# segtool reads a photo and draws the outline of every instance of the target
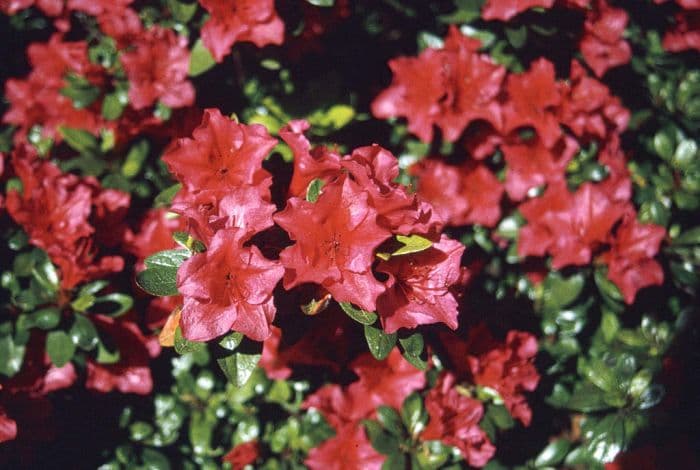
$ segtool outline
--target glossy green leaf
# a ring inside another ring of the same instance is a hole
[[[423,336],[419,333],[415,333],[405,338],[399,338],[399,342],[400,348],[405,359],[415,367],[421,370],[425,370],[427,367],[427,361],[423,358],[424,354],[424,341]]]
[[[204,45],[201,39],[198,39],[195,43],[191,52],[189,70],[189,76],[195,77],[204,73],[216,65],[216,62],[210,51]]]
[[[315,178],[309,183],[306,194],[306,200],[309,202],[315,203],[320,195],[322,189],[324,185],[324,181],[319,178]]]
[[[62,367],[72,359],[76,350],[76,346],[69,335],[63,331],[51,331],[46,338],[46,351],[53,364],[57,367]]]
[[[69,331],[71,341],[78,347],[87,351],[94,349],[97,345],[99,341],[98,332],[91,320],[86,315],[76,314],[72,325]]]
[[[362,309],[356,307],[349,302],[339,302],[341,309],[351,318],[361,324],[366,325],[371,325],[375,323],[378,317],[376,313],[366,311]]]
[[[184,338],[181,330],[178,326],[175,331],[174,340],[174,347],[175,351],[179,354],[185,354],[199,351],[206,348],[206,343],[200,342],[190,341]]]
[[[217,359],[217,363],[231,383],[237,387],[242,387],[247,383],[254,371],[261,357],[262,351],[262,343],[251,341],[246,339],[232,352],[228,353]]]
[[[381,329],[375,326],[364,324],[364,333],[370,352],[376,359],[381,360],[386,358],[396,344],[397,338],[397,333],[387,334]]]

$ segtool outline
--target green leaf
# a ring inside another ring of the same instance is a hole
[[[194,238],[186,232],[177,231],[173,233],[173,239],[181,246],[194,253],[200,253],[206,251],[206,246],[200,241]]]
[[[244,386],[253,373],[261,357],[262,351],[262,343],[249,340],[246,337],[236,349],[236,350],[217,359],[217,363],[224,373],[229,381],[235,386],[240,387]]]
[[[415,253],[423,251],[431,247],[433,242],[421,236],[417,235],[404,236],[402,235],[396,235],[396,240],[404,245],[404,246],[393,252],[390,256],[397,256]]]
[[[407,397],[402,404],[401,413],[402,420],[405,426],[412,437],[420,433],[423,429],[427,421],[427,414],[423,405],[423,399],[419,394],[414,392]]]
[[[427,367],[427,362],[422,357],[424,350],[424,341],[423,336],[419,333],[415,333],[405,338],[399,338],[399,342],[400,348],[405,359],[415,367],[420,370],[425,370]]]
[[[315,178],[309,183],[306,194],[306,199],[308,202],[315,203],[320,195],[322,189],[324,185],[324,181],[319,178]]]
[[[189,250],[176,249],[159,252],[145,259],[146,269],[137,275],[137,284],[148,293],[158,296],[164,296],[177,295],[178,293],[176,282],[177,272],[179,267],[190,255]]]
[[[28,314],[21,315],[18,319],[17,324],[17,329],[27,329],[35,327],[45,330],[49,330],[55,328],[60,323],[61,317],[61,311],[56,307],[47,307]]]
[[[46,338],[46,351],[53,364],[57,367],[62,367],[72,359],[76,350],[76,346],[71,339],[71,338],[65,331],[51,331]]]
[[[407,455],[399,450],[393,452],[389,454],[388,458],[384,461],[382,465],[381,470],[405,470],[407,467]]]
[[[122,175],[127,178],[132,178],[137,175],[138,175],[149,152],[150,146],[147,140],[142,139],[131,147],[122,166],[121,171]]]
[[[8,334],[6,335],[0,336],[0,374],[10,377],[19,372],[22,367],[25,351],[26,349],[24,345],[16,344],[12,336]]]
[[[378,317],[376,313],[366,311],[362,309],[354,307],[350,302],[338,302],[342,310],[350,317],[354,320],[364,325],[371,325],[375,323]]]
[[[182,184],[178,183],[169,187],[162,191],[155,197],[154,202],[154,207],[158,207],[167,206],[171,204],[173,199],[182,187]]]
[[[388,406],[382,405],[377,408],[377,417],[387,431],[396,436],[401,436],[403,433],[403,428],[401,419],[398,413],[392,408]]]
[[[548,444],[536,458],[535,461],[535,466],[538,467],[557,466],[565,457],[572,445],[570,441],[563,439],[559,439]]]
[[[225,349],[232,351],[236,349],[241,343],[245,337],[242,333],[237,332],[233,332],[227,335],[226,335],[219,341],[219,345]]]
[[[335,0],[306,0],[309,4],[320,7],[330,7],[334,6],[335,2]]]
[[[364,333],[370,352],[377,360],[382,360],[386,358],[396,344],[397,338],[397,333],[388,334],[379,328],[374,326],[364,324]]]
[[[190,341],[184,338],[181,331],[180,327],[177,327],[175,331],[174,340],[174,347],[175,351],[179,354],[185,354],[200,351],[206,347],[206,343]]]
[[[193,17],[197,10],[198,3],[187,3],[181,2],[177,0],[166,0],[166,4],[170,12],[175,20],[181,23],[187,23]]]
[[[134,302],[132,297],[126,294],[120,293],[112,293],[95,298],[95,304],[106,303],[110,303],[118,305],[118,309],[108,312],[106,311],[102,312],[112,317],[118,317],[128,312],[133,306]],[[103,307],[100,307],[100,310],[107,310]]]
[[[583,289],[585,281],[583,275],[579,273],[566,278],[555,272],[550,272],[545,280],[543,287],[543,305],[546,310],[556,310],[567,306],[577,299]]]
[[[95,155],[99,153],[99,143],[96,137],[84,130],[80,129],[74,129],[62,126],[58,128],[65,141],[69,146],[81,154],[90,155]]]
[[[201,39],[198,39],[195,43],[191,52],[189,71],[189,75],[193,77],[203,74],[214,66],[216,62],[210,51],[204,45]]]
[[[622,309],[623,296],[615,284],[607,278],[607,268],[600,268],[595,270],[594,275],[594,279],[599,291],[602,295],[602,297],[611,308],[617,311]]]
[[[576,388],[567,402],[566,407],[573,410],[587,413],[608,409],[611,407],[606,402],[604,392],[599,388],[588,382],[585,382]]]
[[[527,40],[528,31],[524,24],[518,28],[512,28],[506,27],[505,31],[508,41],[514,48],[518,49],[522,48],[525,44]]]
[[[382,427],[379,422],[372,420],[364,420],[363,423],[367,435],[373,448],[378,452],[385,455],[390,455],[398,450],[399,443],[396,437],[393,436]]]
[[[118,90],[108,94],[104,97],[101,108],[101,115],[107,120],[116,120],[121,116],[125,107],[128,102],[128,97],[125,91]]]
[[[68,73],[64,78],[66,84],[67,85],[60,89],[60,94],[71,99],[75,108],[80,109],[90,106],[100,95],[100,88],[96,87],[88,80],[84,77],[73,73]]]
[[[74,321],[69,331],[69,334],[72,342],[78,347],[84,350],[91,350],[95,348],[99,342],[99,338],[97,330],[91,320],[84,315],[76,314],[74,317]]]

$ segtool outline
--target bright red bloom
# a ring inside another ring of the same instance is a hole
[[[607,242],[608,236],[614,225],[622,216],[627,207],[626,203],[612,200],[599,186],[586,182],[572,195],[564,184],[550,185],[542,197],[525,202],[519,207],[528,224],[519,231],[518,252],[520,256],[542,256],[548,252],[553,256],[552,267],[556,270],[568,265],[584,265],[589,263],[594,252],[600,245]]]
[[[410,255],[393,257],[380,263],[376,270],[388,274],[387,291],[378,298],[377,310],[382,320],[384,330],[391,334],[400,328],[414,328],[419,325],[442,322],[453,329],[457,328],[458,303],[451,290],[459,283],[461,257],[464,251],[464,245],[443,235],[438,243],[426,250]]]
[[[442,221],[435,216],[431,206],[408,192],[405,187],[395,182],[399,174],[398,159],[387,150],[376,144],[355,149],[350,155],[342,156],[324,147],[313,148],[302,133],[310,127],[307,121],[293,121],[280,131],[280,135],[291,148],[294,154],[294,171],[289,192],[293,196],[304,197],[310,182],[317,178],[327,184],[350,174],[353,181],[368,192],[370,206],[377,210],[377,219],[379,224],[394,233],[403,234],[417,233],[434,236],[442,229]]]
[[[511,200],[519,201],[525,198],[529,190],[548,183],[552,184],[565,182],[565,170],[578,148],[575,140],[565,136],[556,143],[551,149],[544,146],[541,140],[536,137],[527,141],[515,144],[505,144],[501,146],[507,165],[505,188]]]
[[[54,165],[46,161],[38,160],[27,148],[19,147],[12,160],[15,172],[22,182],[22,192],[8,191],[6,204],[9,215],[25,229],[32,244],[46,251],[54,264],[61,270],[61,284],[64,289],[69,289],[81,282],[122,270],[124,262],[120,256],[106,256],[99,258],[94,244],[99,238],[102,242],[111,238],[103,234],[116,229],[117,220],[110,215],[124,214],[123,209],[129,205],[129,195],[113,190],[102,190],[93,178],[82,179],[72,174],[64,174]],[[101,214],[103,220],[110,220],[109,224],[98,225],[98,232],[89,222],[90,216],[99,224]]]
[[[260,453],[259,445],[257,441],[253,440],[248,442],[242,443],[237,445],[222,458],[222,462],[227,462],[231,464],[233,470],[242,470],[245,466],[253,464],[257,459]]]
[[[631,47],[623,37],[628,20],[628,15],[624,9],[611,7],[605,0],[598,0],[593,3],[594,7],[588,11],[584,27],[584,34],[579,45],[582,55],[598,77],[602,77],[608,69],[628,63],[631,58]]]
[[[290,376],[292,371],[280,357],[279,346],[281,341],[282,333],[281,329],[273,325],[270,329],[272,334],[264,341],[262,355],[259,364],[265,371],[268,378],[275,380],[282,380],[286,379]]]
[[[450,373],[443,373],[436,385],[426,396],[425,405],[430,417],[428,424],[421,434],[421,438],[425,440],[439,440],[448,445],[457,447],[466,461],[473,467],[483,467],[493,456],[496,450],[489,440],[486,434],[478,425],[483,415],[483,406],[480,401],[460,394],[455,387],[455,376]]]
[[[610,94],[610,90],[602,83],[591,77],[587,76],[585,69],[579,62],[574,60],[571,64],[571,72],[570,85],[562,84],[563,93],[559,116],[561,123],[565,125],[579,138],[594,137],[605,140],[610,133],[622,133],[626,128],[630,118],[630,113],[621,103],[619,99]]]
[[[403,358],[398,348],[394,348],[386,359],[382,361],[377,360],[368,353],[363,354],[353,361],[350,367],[352,371],[359,376],[359,381],[352,383],[348,388],[348,393],[356,398],[357,403],[363,402],[363,406],[370,406],[374,409],[381,405],[387,405],[399,410],[403,402],[412,392],[422,389],[425,385],[425,374],[413,366]]]
[[[143,261],[149,256],[159,251],[176,248],[177,244],[173,238],[173,232],[184,229],[184,219],[180,217],[173,217],[167,209],[162,208],[160,209],[152,209],[148,211],[140,223],[137,232],[129,231],[125,234],[124,240],[125,250],[132,254],[137,258],[136,263],[136,271],[140,271],[144,269]]]
[[[495,20],[508,21],[520,13],[529,9],[537,7],[550,8],[554,5],[554,0],[487,0],[482,9],[482,18],[486,20]]]
[[[377,118],[404,117],[408,120],[408,129],[424,141],[429,142],[433,136],[433,125],[440,127],[446,140],[456,141],[470,122],[480,119],[488,120],[497,128],[501,127],[501,107],[497,100],[506,69],[494,63],[486,54],[476,54],[481,42],[462,35],[457,28],[451,27],[442,50],[426,49],[416,58],[399,57],[388,63],[394,75],[392,84],[377,97],[372,104],[372,112]]]
[[[367,438],[362,426],[358,424],[349,424],[335,430],[337,435],[325,441],[317,447],[310,450],[305,464],[313,470],[342,470],[351,469],[380,470],[386,457],[375,451]]]
[[[534,361],[538,348],[536,337],[528,333],[514,330],[508,332],[505,342],[500,343],[493,340],[487,328],[483,327],[472,329],[468,341],[470,345],[469,350],[470,354],[467,359],[473,379],[476,384],[496,390],[503,399],[505,406],[513,417],[519,419],[526,427],[531,423],[532,412],[523,393],[534,391],[539,381],[540,377],[534,365]]]
[[[675,25],[665,33],[663,40],[663,46],[665,50],[672,52],[679,52],[693,49],[700,51],[700,5],[696,5],[694,10],[690,10],[678,12],[675,16]]]
[[[292,178],[289,189],[290,196],[304,197],[310,182],[317,178],[321,179],[325,182],[331,181],[337,177],[341,168],[341,155],[324,147],[316,147],[312,149],[311,144],[304,134],[311,126],[306,120],[293,120],[280,129],[279,135],[292,150],[294,157],[293,163],[294,167]]]
[[[238,228],[244,233],[245,239],[274,225],[272,215],[276,209],[274,205],[263,199],[259,188],[252,186],[241,186],[224,191],[220,190],[211,191],[207,190],[192,193],[185,190],[180,191],[175,198],[171,207],[172,211],[182,215],[192,235],[206,243],[210,240],[218,230],[225,228]]]
[[[145,31],[132,45],[133,49],[122,53],[120,58],[129,82],[129,95],[130,105],[137,110],[149,107],[159,102],[171,108],[176,108],[192,105],[194,101],[195,91],[193,86],[187,79],[189,67],[190,55],[187,46],[187,39],[183,36],[177,36],[172,30],[155,26]]]
[[[186,188],[192,191],[207,190],[228,190],[244,185],[257,186],[262,194],[267,193],[271,180],[269,173],[262,168],[262,162],[277,143],[262,125],[247,125],[240,124],[224,116],[216,109],[206,109],[201,124],[193,132],[193,138],[180,138],[163,154],[163,160]]]
[[[120,354],[119,361],[115,364],[101,364],[88,358],[87,369],[86,387],[105,393],[116,389],[123,393],[133,393],[143,395],[151,393],[153,385],[149,361],[160,353],[160,347],[155,337],[148,338],[143,335],[136,323],[122,319],[117,320],[103,315],[93,315],[92,319],[99,330],[106,333],[114,342]]]
[[[359,376],[359,380],[344,388],[338,385],[326,385],[307,398],[302,408],[317,408],[336,431],[336,435],[310,451],[306,464],[313,469],[380,468],[384,458],[372,448],[365,435],[360,420],[371,417],[379,405],[386,405],[398,409],[409,394],[425,387],[425,376],[403,358],[399,350],[395,348],[385,361],[378,361],[368,353],[363,354],[352,363],[351,369]]]
[[[560,92],[555,80],[555,72],[553,64],[544,58],[540,58],[532,63],[529,70],[520,74],[510,74],[507,80],[507,88],[509,100],[504,110],[505,118],[505,131],[509,132],[523,126],[533,126],[545,146],[550,147],[554,145],[561,135],[561,129],[554,113],[555,107],[559,105],[561,99]]]
[[[479,164],[467,165],[460,168],[445,164],[438,160],[426,159],[411,167],[409,172],[417,177],[417,192],[420,197],[431,204],[433,209],[446,225],[457,226],[469,224],[480,224],[491,227],[495,225],[500,219],[501,212],[500,203],[504,190],[502,185],[486,166]]]
[[[200,3],[211,15],[201,30],[201,34],[204,44],[212,53],[217,62],[221,62],[225,56],[231,52],[231,47],[237,42],[253,42],[258,48],[270,44],[281,45],[284,39],[284,24],[275,10],[274,0],[200,0]]]
[[[285,272],[278,262],[266,259],[255,245],[243,247],[243,233],[237,229],[222,229],[215,234],[205,253],[196,254],[182,264],[178,271],[177,282],[178,289],[184,298],[181,320],[182,335],[192,341],[206,341],[226,333],[233,329],[244,334],[255,341],[262,341],[271,335],[270,327],[276,311],[271,293]]]
[[[611,241],[611,250],[602,256],[608,265],[608,277],[618,286],[624,297],[626,303],[632,304],[637,293],[641,288],[653,285],[662,285],[664,277],[663,270],[660,264],[654,259],[666,234],[666,230],[661,226],[653,224],[640,224],[634,213],[630,211],[624,218]]]
[[[280,252],[280,260],[285,267],[284,288],[288,289],[304,283],[317,283],[329,291],[336,300],[351,302],[369,311],[376,310],[376,299],[384,290],[384,286],[374,277],[371,268],[374,258],[374,249],[390,236],[390,232],[377,224],[377,211],[368,204],[369,194],[347,177],[325,185],[316,203],[312,203],[297,197],[290,198],[285,209],[274,216],[274,221],[283,228],[296,243]]]
[[[99,85],[103,79],[101,69],[89,62],[87,51],[88,47],[86,41],[70,42],[64,41],[59,33],[53,35],[47,43],[32,43],[27,50],[32,70],[27,78],[23,80],[11,79],[6,82],[5,95],[11,106],[3,118],[3,122],[18,126],[19,130],[15,135],[15,142],[24,142],[29,129],[40,124],[42,136],[51,138],[60,143],[62,137],[58,130],[59,126],[83,129],[96,135],[104,128],[108,128],[101,116],[98,108],[76,108],[71,99],[61,94],[60,90],[65,86],[64,76],[69,73],[85,77],[93,84]]]

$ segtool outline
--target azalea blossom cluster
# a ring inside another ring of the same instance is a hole
[[[106,49],[96,52],[84,41],[66,41],[63,33],[55,33],[47,43],[35,43],[30,45],[27,52],[32,69],[26,79],[9,79],[5,85],[5,94],[10,106],[2,121],[17,127],[14,137],[18,144],[45,139],[55,142],[63,141],[63,129],[80,129],[97,136],[110,132],[116,142],[123,142],[140,133],[161,133],[168,129],[162,127],[163,120],[154,114],[155,105],[159,104],[171,108],[181,108],[194,104],[194,88],[187,78],[190,56],[186,39],[177,35],[173,30],[159,27],[144,28],[133,10],[130,22],[103,25],[104,33],[114,40],[115,50]]]
[[[624,154],[620,147],[620,135],[626,128],[630,114],[604,85],[589,75],[580,63],[572,61],[569,81],[557,81],[552,63],[543,58],[534,61],[526,72],[509,74],[486,55],[478,52],[479,42],[451,28],[443,49],[426,49],[417,58],[398,58],[389,64],[395,74],[392,84],[375,99],[372,110],[377,117],[407,117],[409,130],[426,142],[432,140],[437,126],[445,140],[458,142],[469,156],[461,166],[448,165],[436,157],[420,161],[409,170],[417,179],[417,193],[430,203],[449,226],[476,224],[494,228],[502,218],[504,206],[518,211],[527,222],[518,234],[518,254],[522,257],[541,258],[550,255],[552,268],[557,270],[567,266],[586,266],[595,259],[608,265],[608,277],[619,287],[627,303],[632,303],[639,288],[663,283],[663,270],[654,258],[665,236],[663,227],[638,222],[631,199],[631,184]],[[577,153],[595,146],[597,163],[604,168],[602,175],[573,188],[566,183]],[[500,181],[493,172],[495,154],[501,155],[504,162],[504,182]]]
[[[362,147],[345,156],[325,147],[312,148],[303,133],[309,127],[305,121],[294,121],[279,132],[294,154],[294,168],[283,211],[277,211],[271,200],[272,175],[263,168],[263,161],[277,143],[262,126],[239,124],[213,110],[206,110],[202,123],[193,133],[193,138],[180,138],[166,152],[163,158],[183,186],[173,202],[171,210],[182,216],[190,233],[208,247],[206,252],[194,255],[183,264],[178,273],[178,289],[184,297],[181,320],[183,335],[190,340],[210,340],[233,329],[259,342],[270,336],[270,325],[275,317],[274,290],[280,280],[286,290],[305,284],[318,285],[317,299],[329,295],[339,302],[349,302],[367,311],[377,311],[387,332],[392,333],[401,328],[441,322],[453,329],[457,328],[457,302],[455,295],[465,274],[459,266],[464,246],[440,234],[442,223],[429,205],[394,181],[398,174],[397,158],[378,146]],[[425,237],[429,246],[417,253],[377,258],[378,248],[396,235]],[[279,251],[279,260],[271,260],[261,253],[269,247],[255,245],[274,224],[285,231],[292,243]],[[315,200],[311,201],[306,195],[312,183],[321,187]],[[375,272],[385,274],[385,281],[380,281]]]

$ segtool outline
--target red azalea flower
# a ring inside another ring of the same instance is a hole
[[[377,470],[381,469],[386,456],[380,454],[375,451],[367,438],[362,426],[358,424],[350,424],[337,429],[335,436],[325,441],[317,447],[310,450],[305,464],[313,470],[343,470],[350,469]]]
[[[271,181],[269,173],[262,168],[262,162],[277,143],[262,125],[247,125],[240,124],[224,116],[217,109],[206,109],[201,124],[193,131],[193,138],[180,138],[164,153],[163,158],[171,172],[175,174],[185,187],[193,191],[204,190],[228,190],[245,185],[255,186],[259,188],[262,195],[266,195]]]
[[[589,76],[579,62],[574,60],[571,64],[571,72],[570,85],[563,84],[562,102],[559,112],[559,118],[562,124],[566,125],[577,137],[582,138],[596,137],[605,140],[609,134],[622,133],[626,128],[630,118],[630,112],[623,106],[618,98],[611,95],[609,90],[604,84]]]
[[[116,12],[114,13],[123,12],[134,0],[118,0],[114,1],[102,0],[68,0],[67,4],[69,11],[81,11],[89,14],[89,15],[97,17],[103,14],[107,13]]]
[[[0,0],[0,11],[4,12],[7,15],[13,15],[20,11],[31,7],[35,5],[40,10],[47,16],[54,17],[61,15],[63,11],[63,0]]]
[[[425,440],[439,440],[448,445],[457,447],[466,461],[473,467],[483,467],[493,456],[496,450],[489,440],[486,434],[478,425],[483,415],[483,406],[480,401],[460,394],[455,387],[455,376],[450,373],[443,373],[436,385],[426,396],[425,405],[430,417],[428,424],[421,434],[421,438]]]
[[[326,184],[350,174],[353,181],[368,192],[370,206],[377,210],[377,219],[379,224],[394,233],[402,234],[417,233],[434,236],[442,229],[442,221],[436,216],[429,204],[408,193],[405,187],[395,182],[399,175],[398,160],[387,150],[376,144],[355,149],[350,155],[342,156],[323,147],[317,147],[312,150],[309,142],[302,133],[310,127],[307,121],[293,121],[280,131],[280,135],[291,148],[294,154],[294,171],[289,192],[293,196],[304,197],[310,182],[315,179],[321,179]]]
[[[674,26],[665,33],[662,44],[665,50],[672,52],[679,52],[693,49],[700,51],[700,5],[696,5],[694,10],[683,11],[676,13]]]
[[[222,62],[223,58],[231,52],[231,47],[237,42],[253,42],[258,48],[270,44],[281,45],[284,39],[284,24],[275,10],[274,0],[200,0],[200,4],[210,13],[210,17],[202,28],[201,34],[204,44],[212,53],[217,62]]]
[[[482,9],[482,18],[486,20],[495,20],[508,21],[522,12],[535,7],[550,8],[554,5],[554,0],[488,0]]]
[[[526,126],[533,126],[545,146],[550,147],[554,145],[561,135],[561,130],[555,112],[561,100],[559,88],[555,81],[555,72],[553,64],[544,58],[540,58],[532,63],[528,71],[520,74],[510,74],[507,80],[508,101],[504,110],[505,118],[505,131],[509,132],[519,127]]]
[[[387,333],[392,333],[401,328],[414,328],[419,325],[442,322],[453,329],[457,328],[458,303],[451,290],[459,283],[461,273],[460,268],[461,257],[464,251],[464,245],[443,235],[440,240],[427,250],[410,255],[393,257],[380,263],[377,270],[388,274],[387,291],[379,297],[377,310]]]
[[[193,86],[187,79],[190,55],[187,46],[187,39],[183,36],[177,36],[172,30],[155,26],[143,32],[132,45],[133,49],[123,52],[120,57],[122,63],[129,82],[129,100],[132,107],[137,110],[149,107],[159,102],[171,108],[176,108],[192,105],[194,101],[195,91]]]
[[[500,219],[500,201],[504,191],[503,186],[485,165],[477,164],[470,164],[460,168],[448,165],[437,160],[426,159],[411,167],[409,171],[417,178],[417,192],[420,197],[430,203],[433,209],[446,225],[457,226],[476,223],[491,227],[495,225]]]
[[[503,145],[501,147],[507,165],[505,187],[511,200],[518,201],[524,199],[530,189],[549,183],[551,184],[565,182],[565,169],[578,149],[577,141],[565,135],[551,149],[546,147],[538,137],[523,142]]]
[[[317,178],[321,179],[325,182],[331,181],[337,177],[341,167],[341,155],[324,147],[316,147],[312,149],[310,143],[303,133],[311,127],[307,120],[293,120],[280,129],[279,135],[292,150],[294,157],[294,167],[292,179],[289,189],[290,196],[304,197],[310,182]]]
[[[263,199],[259,188],[251,186],[243,186],[225,190],[221,190],[190,192],[182,189],[175,198],[171,207],[172,211],[182,215],[191,233],[197,238],[208,243],[218,230],[225,228],[236,228],[240,229],[245,239],[274,225],[272,215],[276,209],[274,205]]]
[[[102,315],[94,315],[92,318],[98,330],[106,333],[114,342],[120,354],[119,361],[114,364],[101,364],[88,358],[87,369],[86,387],[105,393],[109,392],[115,389],[123,393],[133,393],[143,395],[151,393],[153,385],[149,361],[160,353],[160,347],[155,337],[148,338],[143,335],[136,323],[122,318],[118,320]]]
[[[63,174],[54,164],[36,159],[28,148],[18,147],[12,160],[15,171],[23,185],[22,194],[16,191],[8,191],[6,204],[9,215],[26,230],[32,244],[46,251],[54,264],[61,270],[61,286],[67,290],[81,282],[123,270],[123,259],[119,256],[106,256],[99,258],[95,245],[96,236],[95,229],[89,222],[91,215],[98,224],[101,219],[111,223],[99,227],[98,233],[101,240],[110,239],[103,234],[113,230],[121,221],[118,214],[124,215],[123,207],[129,203],[129,196],[114,190],[102,190],[93,178],[81,179],[73,174]]]
[[[350,367],[352,371],[359,376],[359,381],[353,383],[347,388],[350,396],[356,397],[355,402],[364,404],[360,406],[371,406],[372,410],[381,405],[387,405],[399,410],[405,398],[413,392],[422,389],[425,385],[425,374],[413,366],[403,358],[398,348],[394,348],[386,359],[382,361],[377,360],[368,353],[363,354],[353,361]]]
[[[6,414],[0,406],[0,443],[16,439],[17,434],[17,423]]]
[[[487,328],[483,326],[472,330],[468,340],[470,354],[467,358],[473,379],[476,384],[496,390],[504,401],[506,407],[514,418],[519,419],[526,427],[531,423],[532,412],[525,398],[524,393],[534,391],[539,381],[540,377],[534,365],[534,360],[538,349],[536,337],[528,333],[517,331],[509,331],[506,338],[505,343],[498,343],[493,340]]]
[[[63,138],[57,129],[61,126],[86,130],[96,135],[104,128],[109,128],[102,119],[99,108],[76,108],[70,98],[62,95],[60,91],[65,85],[64,76],[70,72],[84,77],[97,86],[103,80],[101,68],[89,62],[86,41],[72,42],[63,41],[62,35],[57,33],[46,43],[33,43],[28,47],[27,52],[32,69],[28,77],[23,80],[11,79],[6,82],[5,93],[10,107],[3,117],[3,122],[18,126],[20,131],[15,134],[15,142],[21,143],[25,141],[28,130],[36,125],[41,125],[42,137],[48,137],[59,143]]]
[[[101,14],[97,18],[99,26],[102,32],[116,41],[119,50],[127,48],[141,38],[143,34],[143,26],[137,12],[129,8],[125,8],[122,10],[106,10]]]
[[[610,251],[604,254],[603,258],[608,265],[608,277],[618,286],[624,297],[626,303],[632,304],[637,293],[641,288],[653,285],[662,285],[664,277],[662,266],[654,259],[666,234],[666,230],[661,226],[653,224],[640,224],[635,213],[629,212],[623,219],[622,223],[612,238]]]
[[[518,252],[520,256],[541,256],[548,252],[553,256],[552,267],[556,270],[568,265],[584,265],[590,262],[593,252],[603,243],[607,241],[609,233],[616,222],[621,218],[627,207],[626,203],[612,200],[599,186],[586,182],[572,195],[564,184],[550,185],[542,197],[528,201],[520,206],[520,211],[529,223],[519,231]]]
[[[292,371],[281,357],[279,350],[279,345],[281,341],[282,334],[282,330],[274,326],[270,326],[271,335],[264,341],[262,355],[259,364],[265,371],[266,375],[273,380],[285,380],[290,376]]]
[[[434,124],[441,128],[445,139],[449,141],[456,141],[470,122],[480,119],[489,120],[496,128],[501,128],[501,107],[497,100],[506,69],[497,65],[485,54],[476,54],[481,42],[465,36],[455,27],[451,27],[442,50],[426,49],[416,58],[397,58],[388,63],[394,74],[393,83],[372,102],[372,113],[379,118],[385,118],[402,116],[407,118],[409,130],[428,143],[432,140]]]
[[[372,401],[364,399],[360,390],[356,386],[353,390],[355,394],[337,384],[326,384],[308,397],[302,405],[303,409],[313,408],[319,411],[330,425],[337,431],[349,425],[357,425],[361,420],[370,416],[375,410],[376,404]]]
[[[347,177],[324,186],[321,194],[315,204],[296,197],[289,198],[286,209],[274,215],[274,221],[283,228],[296,243],[280,252],[280,260],[285,268],[284,287],[289,289],[304,283],[318,283],[331,293],[336,300],[351,302],[369,311],[376,310],[376,297],[384,291],[384,286],[374,277],[371,268],[374,258],[374,249],[391,235],[388,231],[377,224],[377,211],[368,204],[368,193]]]
[[[609,196],[612,200],[624,202],[629,201],[632,196],[632,185],[630,177],[630,173],[627,167],[627,159],[621,147],[620,139],[618,135],[613,132],[608,138],[604,145],[598,153],[598,163],[605,166],[608,170],[608,174],[607,178],[598,184],[602,191]]]
[[[258,441],[254,440],[237,445],[222,458],[222,462],[227,462],[231,464],[233,470],[241,470],[248,465],[251,465],[258,459],[260,452]]]
[[[622,38],[628,21],[628,15],[624,9],[610,7],[606,0],[598,0],[593,4],[595,8],[589,9],[584,26],[584,34],[579,45],[582,55],[598,77],[602,77],[608,69],[628,63],[631,57],[631,49],[627,41]]]
[[[140,271],[144,269],[143,260],[154,253],[164,250],[176,248],[177,244],[173,238],[173,232],[184,229],[184,219],[180,217],[172,217],[167,209],[162,208],[160,209],[150,209],[145,215],[141,221],[137,232],[127,231],[124,237],[125,250],[136,257],[136,271]]]
[[[277,262],[266,259],[255,245],[243,247],[243,232],[237,229],[222,229],[215,234],[205,253],[196,254],[182,264],[178,271],[177,282],[178,289],[184,298],[181,321],[182,332],[187,339],[195,341],[206,341],[226,333],[233,329],[244,334],[255,341],[262,341],[271,335],[270,327],[276,311],[271,293],[285,271]]]

